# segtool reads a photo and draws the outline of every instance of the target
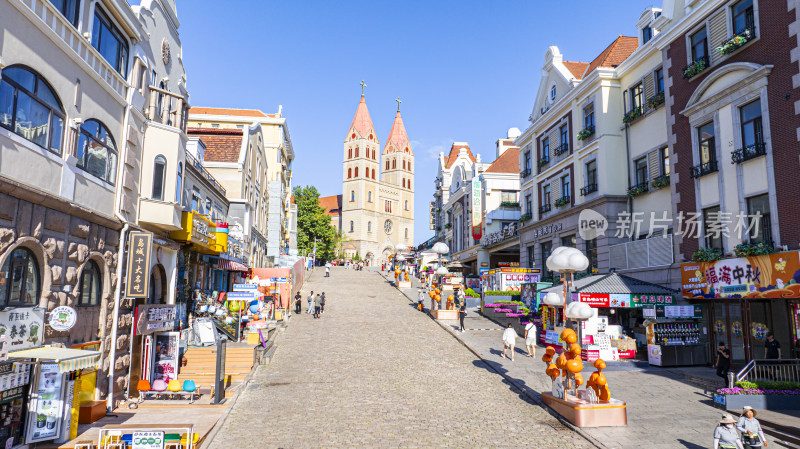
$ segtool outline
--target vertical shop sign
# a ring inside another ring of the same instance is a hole
[[[480,240],[482,236],[482,202],[481,181],[479,175],[472,178],[472,235],[475,240]]]
[[[152,248],[152,234],[144,232],[131,232],[128,251],[129,251],[126,284],[126,296],[130,298],[147,298],[149,291],[149,278],[150,256]]]
[[[60,435],[62,429],[60,424],[63,414],[63,403],[62,398],[63,394],[63,375],[59,370],[58,363],[43,363],[41,365],[36,394],[32,405],[29,410],[27,443],[57,439]]]

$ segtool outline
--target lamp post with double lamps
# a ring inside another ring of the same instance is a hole
[[[437,276],[437,288],[441,289],[441,281],[442,277],[450,273],[443,264],[443,256],[449,253],[450,249],[444,242],[437,242],[432,249],[438,256],[438,266],[435,271],[435,273]],[[434,301],[434,310],[438,310],[439,306],[438,301]]]

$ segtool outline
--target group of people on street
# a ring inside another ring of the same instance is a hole
[[[311,291],[307,299],[308,304],[307,313],[312,314],[315,319],[320,318],[320,314],[324,313],[325,300],[326,300],[324,292],[315,296],[313,291]],[[299,291],[295,296],[295,314],[301,314],[302,297]]]
[[[718,348],[715,357],[715,361],[714,365],[716,369],[716,375],[723,379],[723,381],[727,386],[728,378],[728,373],[731,367],[731,352],[726,346],[725,342],[719,341]],[[774,338],[774,334],[771,331],[766,334],[766,341],[764,345],[764,358],[768,360],[780,360],[782,355],[780,343]]]
[[[529,320],[524,329],[525,344],[528,357],[536,357],[537,333],[537,329],[531,317],[529,315]],[[517,333],[512,323],[509,323],[502,336],[502,341],[504,346],[502,356],[506,359],[506,351],[510,349],[510,358],[513,363],[514,360],[515,348]]]
[[[768,446],[764,433],[756,417],[756,410],[749,406],[745,406],[738,421],[729,414],[723,414],[719,423],[714,432],[713,449],[754,449]]]
[[[457,311],[458,309],[459,323],[459,332],[465,332],[464,321],[467,314],[466,305],[466,297],[463,290],[459,289],[454,296],[454,304]],[[418,289],[418,310],[424,311],[424,302],[425,294],[423,289]],[[431,299],[432,303],[431,309],[433,309],[433,303],[434,299]]]

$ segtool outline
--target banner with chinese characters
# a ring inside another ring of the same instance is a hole
[[[31,307],[24,308],[15,308],[0,312],[0,338],[5,339],[9,339],[3,347],[3,351],[16,351],[41,346],[44,327],[44,311]]]
[[[135,335],[145,335],[159,332],[170,331],[174,329],[177,316],[177,305],[139,305],[136,311],[136,319],[134,325],[134,331]]]
[[[145,232],[137,232],[135,231],[130,233],[126,287],[126,296],[130,298],[147,298],[149,291],[149,280],[150,256],[152,248],[152,234]]]
[[[586,303],[595,308],[639,308],[660,305],[672,305],[676,302],[671,295],[649,295],[627,294],[586,293],[572,293],[572,300]]]
[[[472,235],[475,240],[480,240],[482,236],[482,202],[481,181],[479,175],[472,178]]]
[[[690,299],[713,298],[746,298],[757,299],[780,298],[800,298],[800,257],[798,252],[784,252],[770,255],[725,259],[709,262],[682,263],[681,268],[682,290],[684,298]]]

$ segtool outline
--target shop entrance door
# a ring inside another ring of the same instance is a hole
[[[745,330],[745,321],[742,307],[739,302],[728,302],[728,326],[730,330],[730,348],[733,362],[737,364],[744,364],[748,359],[747,344]]]

